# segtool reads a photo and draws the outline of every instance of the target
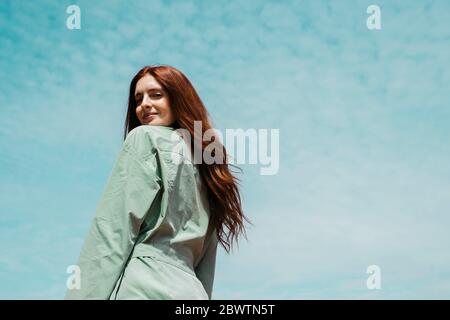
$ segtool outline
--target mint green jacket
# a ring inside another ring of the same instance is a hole
[[[107,183],[78,259],[80,288],[68,289],[64,299],[211,299],[212,294],[218,239],[215,231],[209,223],[209,208],[205,186],[202,182],[197,167],[193,164],[189,148],[177,131],[170,127],[161,126],[141,125],[128,133]]]

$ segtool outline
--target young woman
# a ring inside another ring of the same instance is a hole
[[[104,191],[79,258],[80,276],[80,286],[67,290],[66,299],[211,299],[215,270],[215,265],[218,242],[222,245],[228,253],[241,232],[245,234],[244,219],[251,222],[243,215],[237,181],[229,169],[225,147],[219,143],[220,148],[215,148],[213,156],[222,156],[225,161],[209,164],[192,160],[195,150],[207,151],[209,142],[199,141],[198,132],[194,135],[194,121],[200,121],[202,134],[212,127],[205,107],[193,86],[183,73],[171,66],[146,66],[139,71],[131,81],[125,127],[125,140]],[[178,134],[182,131],[189,134],[190,139],[186,139],[186,134]]]

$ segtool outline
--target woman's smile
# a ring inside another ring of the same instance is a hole
[[[160,114],[156,112],[152,112],[152,113],[145,114],[143,115],[143,119],[145,122],[150,121],[151,121],[158,115]]]

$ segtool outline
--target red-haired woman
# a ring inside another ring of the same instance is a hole
[[[131,81],[125,127],[125,140],[102,196],[89,232],[82,248],[78,264],[80,271],[80,285],[68,290],[65,299],[211,299],[215,270],[217,247],[219,241],[228,253],[241,232],[245,234],[244,220],[250,221],[243,215],[237,180],[229,169],[225,147],[217,141],[221,148],[214,148],[213,157],[221,156],[224,161],[209,163],[194,161],[192,156],[199,147],[202,155],[209,149],[202,138],[205,131],[212,128],[207,111],[192,84],[183,73],[175,68],[163,65],[143,67]],[[199,138],[194,126],[195,120],[201,123],[201,134]],[[195,139],[187,139],[180,131],[187,133]]]

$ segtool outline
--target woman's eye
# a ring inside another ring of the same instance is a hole
[[[160,98],[162,95],[160,93],[156,93],[151,96],[155,98]]]

